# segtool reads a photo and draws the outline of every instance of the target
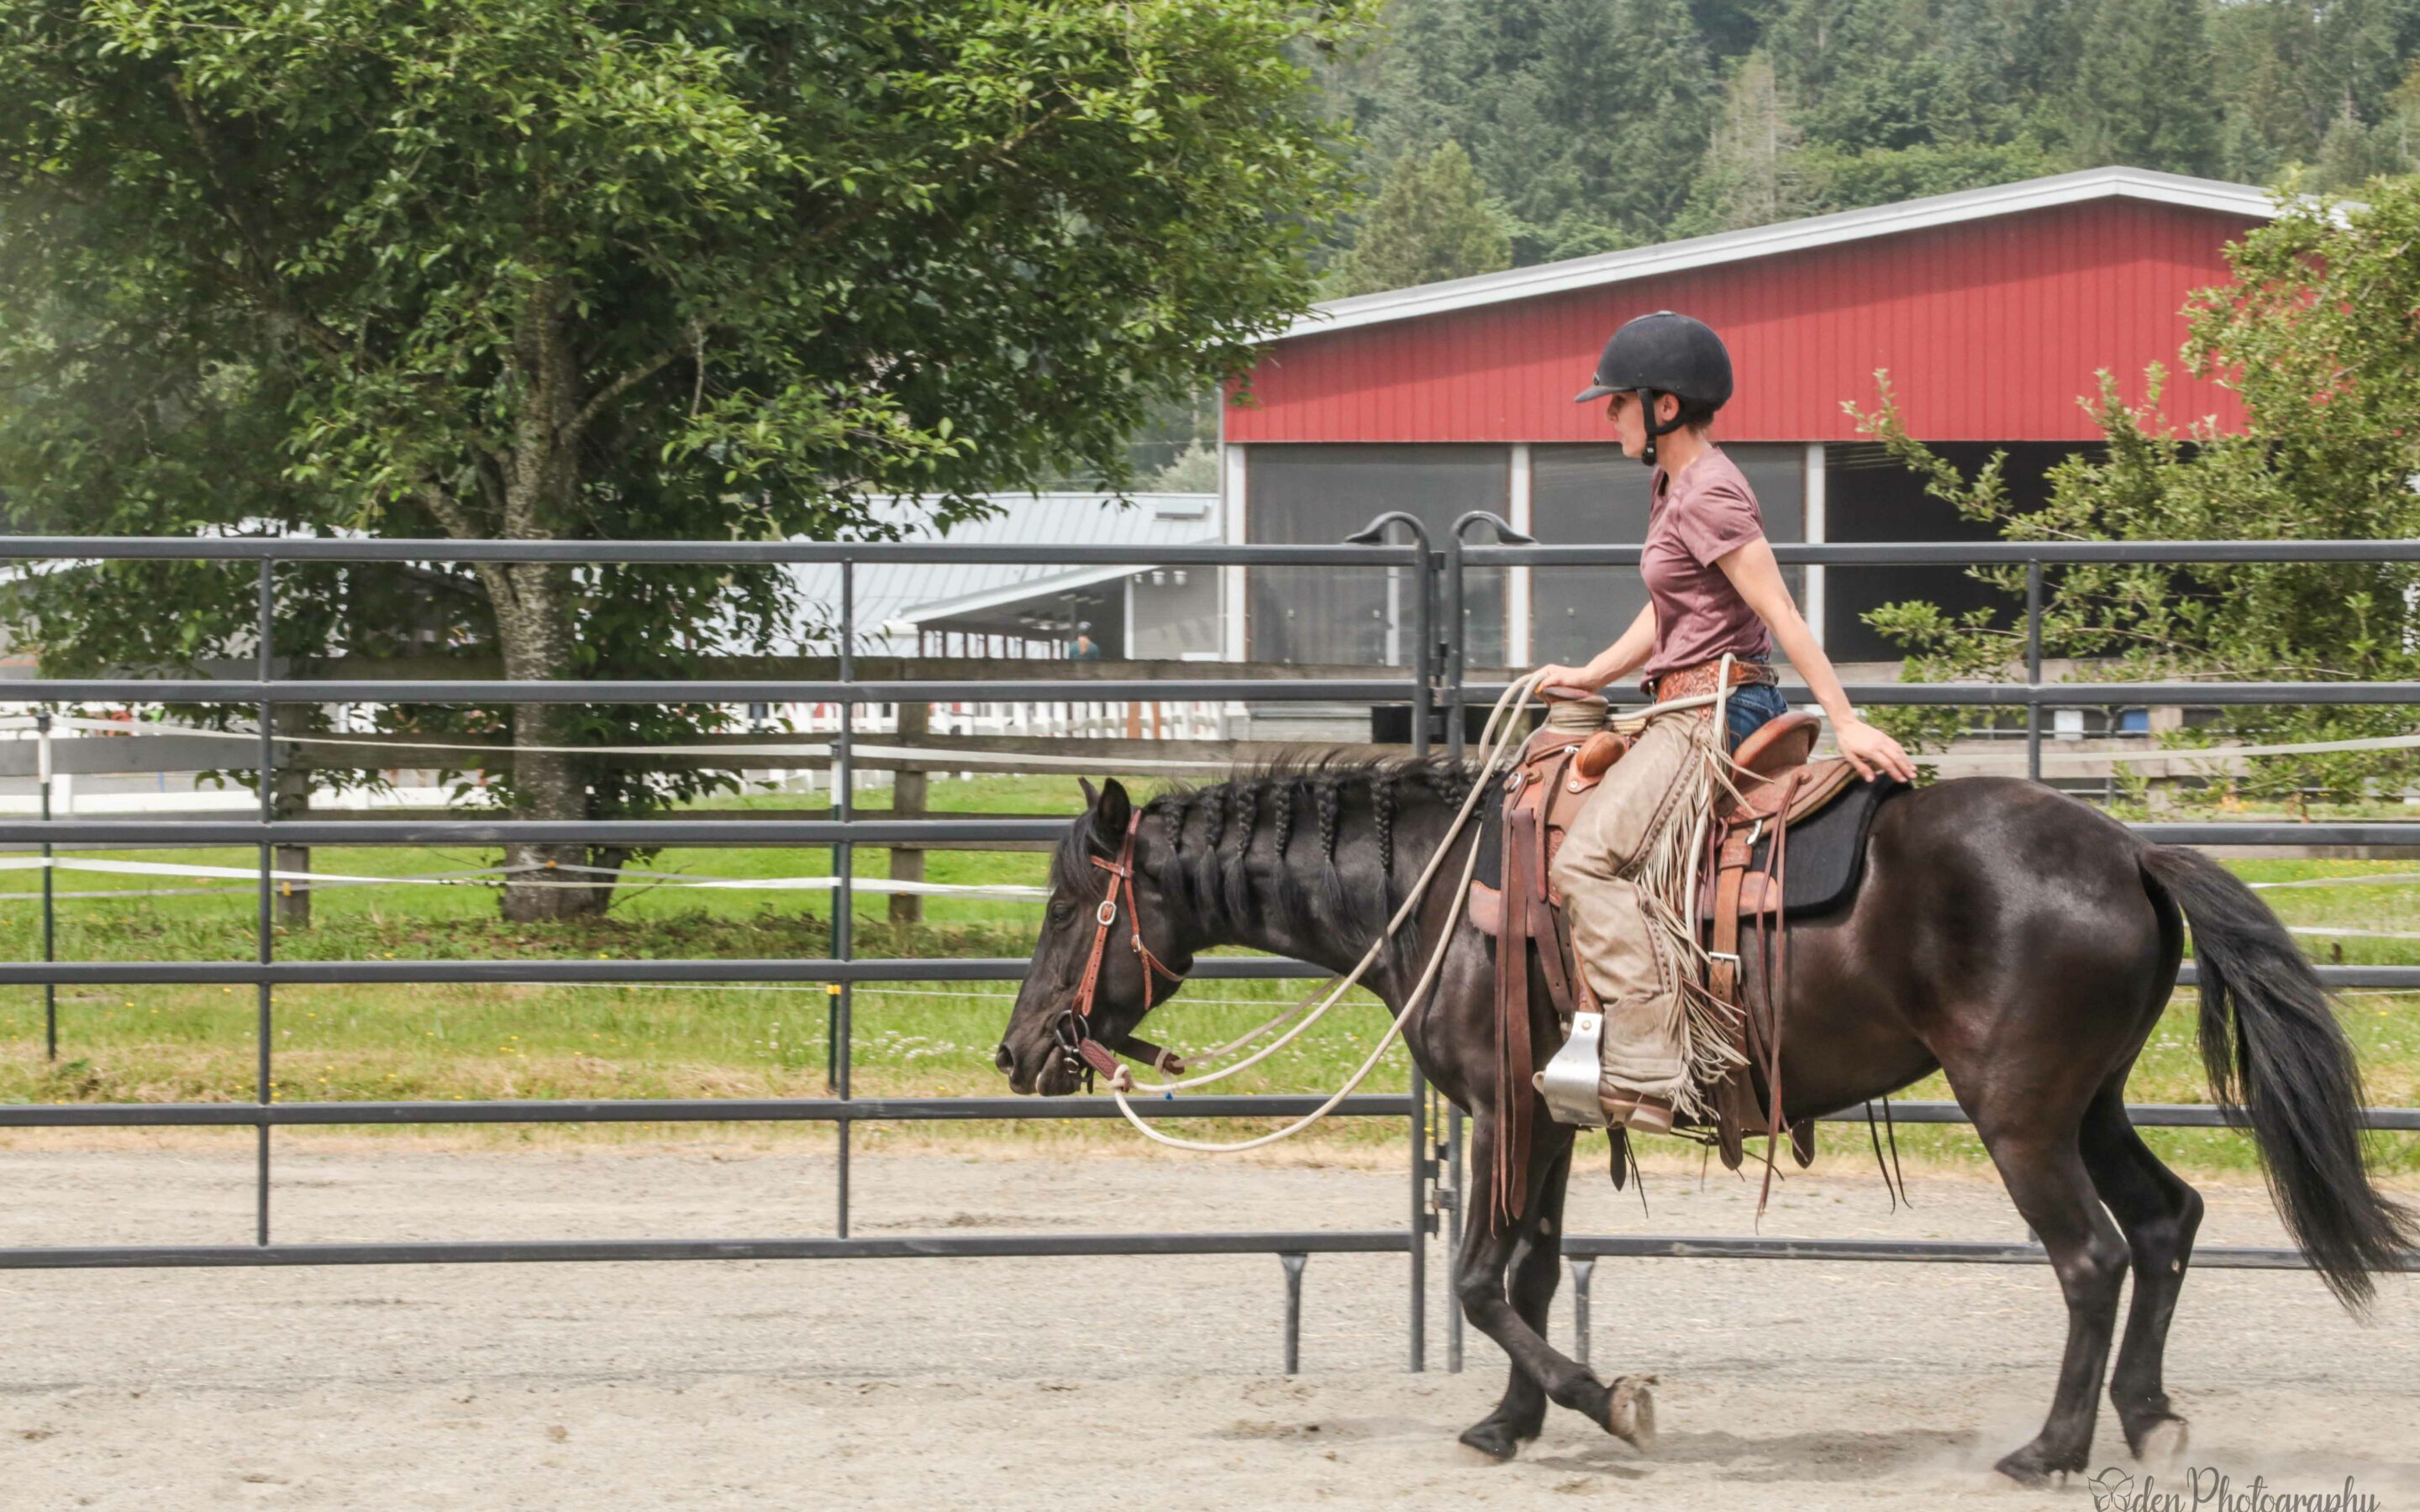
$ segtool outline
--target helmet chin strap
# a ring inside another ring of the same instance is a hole
[[[1636,391],[1640,399],[1646,438],[1641,456],[1642,464],[1652,469],[1658,464],[1657,440],[1662,436],[1680,428],[1681,422],[1678,410],[1670,423],[1658,423],[1655,414],[1655,399],[1661,392],[1643,388]]]

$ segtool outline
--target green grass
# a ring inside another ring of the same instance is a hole
[[[277,1096],[288,1100],[820,1095],[826,1083],[828,993],[802,985],[282,987],[275,1001]],[[828,952],[828,894],[692,890],[632,884],[608,918],[548,926],[504,924],[487,887],[368,887],[320,890],[311,929],[280,933],[276,950],[286,960],[802,958]],[[44,1060],[40,989],[0,991],[0,1102],[249,1100],[254,1094],[256,1003],[250,987],[61,988],[59,1061]],[[989,1062],[1016,987],[1007,981],[864,985],[854,994],[853,1088],[862,1095],[998,1094],[1005,1086]],[[249,886],[204,895],[136,896],[174,879],[60,872],[59,889],[113,894],[58,903],[60,960],[251,960],[256,900]],[[858,953],[888,956],[1028,955],[1042,917],[1038,902],[927,898],[924,924],[895,930],[880,897],[859,901]],[[1309,1034],[1220,1090],[1331,1090],[1357,1065],[1384,1023],[1375,1003],[1358,994]],[[2341,1002],[2375,1103],[2420,1103],[2420,995],[2346,994]],[[1179,1048],[1217,1045],[1259,1024],[1312,984],[1209,980],[1187,988],[1147,1031]],[[2292,923],[2420,933],[2420,887],[2361,887],[2272,890],[2264,896]],[[2135,1102],[2205,1101],[2190,993],[2179,995],[2138,1064],[2128,1090]],[[986,778],[933,784],[936,811],[1077,812],[1075,784],[1061,779]],[[676,848],[659,855],[650,870],[727,878],[827,875],[824,850]],[[498,854],[474,848],[319,848],[314,871],[398,876],[495,865]],[[930,880],[955,883],[1044,883],[1047,858],[1040,853],[938,853],[927,857]],[[13,960],[39,959],[38,873],[0,872],[0,948]],[[2253,1166],[2247,1144],[2226,1131],[2149,1131],[2147,1138],[2181,1166],[2242,1171]],[[2399,863],[2262,860],[2233,863],[2249,881],[2284,882],[2399,872]],[[1980,1164],[1981,1148],[1963,1127],[1902,1126],[1899,1145],[1911,1160]],[[2420,961],[2420,941],[2306,937],[2319,958],[2396,964]],[[1134,1137],[1119,1124],[993,1127],[982,1135],[1123,1144]],[[1341,1120],[1313,1137],[1333,1146],[1393,1147],[1401,1128]],[[112,852],[132,858],[247,867],[245,850]],[[2420,1139],[2379,1135],[2384,1168],[2420,1172]],[[1867,1159],[1863,1132],[1841,1126],[1824,1134],[1833,1158]],[[745,800],[751,807],[813,813],[818,802],[769,793]],[[1396,1047],[1372,1085],[1401,1086],[1406,1063]],[[861,849],[858,874],[886,875],[886,853]],[[1907,1090],[1908,1099],[1948,1097],[1937,1075]]]

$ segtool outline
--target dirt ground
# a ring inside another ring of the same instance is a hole
[[[1629,1260],[1598,1264],[1591,1346],[1599,1372],[1655,1371],[1663,1442],[1645,1457],[1562,1412],[1512,1465],[1476,1464],[1453,1442],[1501,1390],[1501,1354],[1474,1335],[1465,1374],[1444,1372],[1442,1277],[1431,1296],[1432,1370],[1405,1373],[1403,1257],[1314,1256],[1307,1273],[1301,1376],[1280,1375],[1281,1271],[1273,1257],[42,1273],[0,1275],[0,1506],[29,1507],[633,1507],[939,1505],[982,1508],[1552,1505],[1555,1495],[1678,1508],[2095,1505],[2087,1487],[2024,1492],[1988,1468],[2038,1427],[2053,1389],[2064,1312],[2043,1267]],[[2182,1467],[2153,1484],[2195,1506],[2186,1466],[2274,1491],[2372,1494],[2382,1508],[2420,1505],[2420,1277],[2386,1277],[2372,1323],[2350,1320],[2308,1274],[2198,1271],[2184,1290],[2167,1379],[2194,1435]],[[275,1215],[284,1240],[829,1233],[832,1162],[814,1149],[696,1143],[600,1149],[448,1149],[281,1135]],[[1406,1198],[1399,1170],[1156,1157],[1055,1162],[1012,1151],[896,1151],[861,1156],[854,1173],[859,1232],[1389,1226]],[[0,1149],[0,1244],[249,1240],[248,1131],[154,1147]],[[1913,1209],[1893,1215],[1872,1170],[1836,1153],[1778,1187],[1763,1233],[2016,1238],[2024,1228],[1995,1183],[1912,1172]],[[1650,1213],[1591,1171],[1575,1187],[1574,1230],[1748,1233],[1755,1186],[1721,1172],[1649,1171]],[[2278,1242],[2276,1220],[2257,1185],[2209,1185],[2205,1242]],[[2104,1401],[2092,1463],[2145,1489]],[[1569,1347],[1568,1289],[1551,1336]]]

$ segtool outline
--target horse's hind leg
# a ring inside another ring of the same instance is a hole
[[[2110,1382],[2110,1395],[2131,1450],[2138,1458],[2156,1465],[2173,1461],[2185,1448],[2185,1423],[2173,1411],[2162,1384],[2164,1343],[2204,1206],[2197,1193],[2160,1161],[2144,1143],[2124,1112],[2122,1076],[2102,1087],[2086,1110],[2081,1139],[2081,1153],[2098,1193],[2124,1232],[2133,1258],[2133,1290],[2126,1327]]]
[[[1514,1231],[1515,1241],[1509,1267],[1510,1301],[1521,1322],[1543,1338],[1547,1327],[1551,1301],[1559,1287],[1561,1265],[1559,1246],[1574,1141],[1567,1135],[1559,1140],[1559,1149],[1543,1159],[1533,1150],[1539,1179],[1532,1182],[1533,1212]],[[1493,1412],[1461,1435],[1462,1442],[1497,1458],[1510,1458],[1520,1444],[1540,1435],[1548,1400],[1542,1383],[1521,1369],[1511,1370],[1504,1396]]]
[[[1496,1119],[1491,1115],[1473,1121],[1472,1169],[1487,1174],[1472,1196],[1453,1284],[1467,1321],[1504,1349],[1512,1362],[1512,1379],[1497,1410],[1461,1436],[1463,1443],[1499,1460],[1512,1458],[1522,1438],[1532,1437],[1543,1421],[1543,1406],[1528,1407],[1537,1395],[1577,1412],[1642,1448],[1653,1440],[1652,1398],[1643,1382],[1624,1380],[1611,1387],[1545,1342],[1542,1331],[1559,1261],[1560,1217],[1572,1137],[1570,1131],[1542,1119],[1535,1131],[1521,1217],[1500,1231],[1491,1231]],[[1524,1305],[1508,1297],[1506,1273],[1516,1258],[1515,1291]],[[1557,1233],[1542,1231],[1549,1220]]]
[[[2047,1250],[2069,1308],[2069,1329],[2059,1381],[2050,1414],[2036,1439],[2001,1458],[1995,1468],[2024,1485],[2045,1485],[2052,1473],[2086,1470],[2102,1376],[2115,1326],[2118,1297],[2128,1266],[2128,1248],[2102,1208],[2080,1155],[2074,1114],[2060,1118],[2054,1104],[2033,1100],[2014,1116],[1994,1119],[1988,1110],[1976,1113],[1977,1126],[2015,1203]]]

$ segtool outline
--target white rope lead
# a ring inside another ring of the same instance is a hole
[[[1126,1100],[1128,1089],[1164,1095],[1214,1082],[1262,1060],[1306,1029],[1364,975],[1389,940],[1419,907],[1441,863],[1486,793],[1506,752],[1525,738],[1518,732],[1517,712],[1527,704],[1538,683],[1534,671],[1509,686],[1491,713],[1480,741],[1485,756],[1465,801],[1401,906],[1368,952],[1303,1022],[1256,1055],[1218,1072],[1166,1084],[1136,1084],[1123,1066],[1109,1088],[1123,1117],[1148,1138],[1168,1147],[1207,1153],[1237,1153],[1288,1138],[1325,1118],[1364,1081],[1428,992],[1449,950],[1475,873],[1479,846],[1473,845],[1429,964],[1406,998],[1402,1012],[1391,1015],[1375,1046],[1347,1082],[1321,1106],[1280,1131],[1231,1144],[1196,1141],[1165,1134],[1144,1123]],[[1721,702],[1718,691],[1659,702],[1624,718],[1641,720],[1667,712]]]
[[[1507,688],[1492,712],[1481,737],[1484,757],[1463,805],[1391,920],[1357,964],[1334,988],[1310,1017],[1260,1053],[1225,1070],[1180,1082],[1141,1088],[1163,1094],[1214,1081],[1263,1059],[1310,1026],[1362,977],[1423,899],[1441,864],[1487,791],[1506,748],[1515,742],[1518,720],[1506,717],[1525,705],[1537,682],[1532,672]],[[1208,1153],[1240,1152],[1286,1139],[1324,1119],[1365,1080],[1426,995],[1449,951],[1475,873],[1480,846],[1473,844],[1464,865],[1463,874],[1428,964],[1399,1013],[1392,1014],[1371,1053],[1343,1086],[1317,1109],[1281,1129],[1251,1139],[1229,1143],[1196,1141],[1165,1134],[1143,1122],[1127,1101],[1130,1075],[1111,1079],[1110,1093],[1124,1118],[1149,1139],[1167,1147]]]
[[[1497,725],[1508,706],[1525,695],[1533,678],[1526,677],[1503,693],[1481,735],[1488,755],[1459,812],[1391,918],[1351,971],[1332,980],[1325,995],[1302,1021],[1251,1057],[1220,1070],[1167,1083],[1132,1084],[1135,1090],[1160,1096],[1215,1083],[1264,1060],[1310,1027],[1369,971],[1421,902],[1443,859],[1478,804],[1498,755]],[[1271,1025],[1281,1022],[1286,1014],[1271,1021]]]
[[[1401,1013],[1391,1015],[1373,1050],[1348,1080],[1319,1107],[1282,1129],[1247,1140],[1229,1143],[1210,1143],[1164,1134],[1140,1119],[1128,1102],[1125,1089],[1112,1081],[1110,1092],[1123,1117],[1148,1138],[1169,1147],[1207,1153],[1237,1153],[1289,1138],[1327,1116],[1368,1077],[1426,995],[1450,949],[1475,871],[1479,849],[1474,843],[1466,861],[1459,888],[1445,919],[1438,946]]]

